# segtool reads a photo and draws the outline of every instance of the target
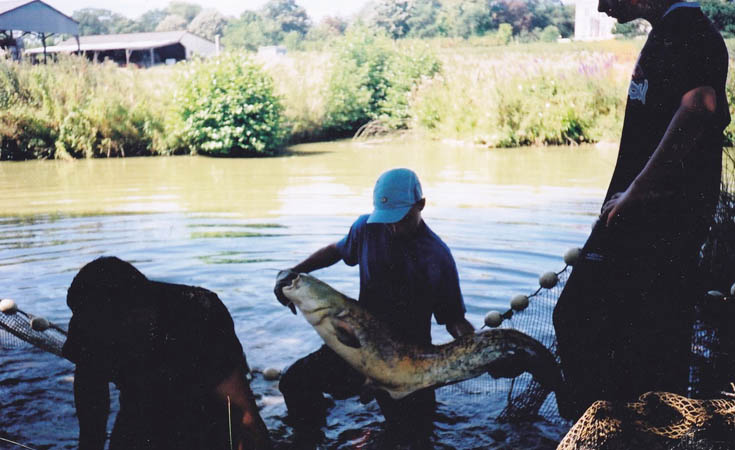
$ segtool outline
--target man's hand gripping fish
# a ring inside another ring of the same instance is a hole
[[[495,377],[515,377],[526,371],[530,372],[537,381],[550,390],[558,389],[561,380],[559,369],[553,356],[541,343],[521,332],[511,329],[494,329],[463,336],[447,344],[422,346],[403,343],[392,338],[387,328],[354,300],[347,297],[314,277],[302,273],[295,277],[291,284],[283,288],[284,296],[297,307],[322,338],[324,342],[352,366],[366,376],[373,388],[385,390],[393,399],[399,399],[421,389],[452,384],[487,373]],[[285,271],[278,276],[286,275]]]

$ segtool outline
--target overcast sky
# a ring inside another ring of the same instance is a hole
[[[79,9],[91,7],[111,10],[132,18],[136,18],[145,12],[152,9],[165,8],[171,0],[43,0],[48,4],[68,15]],[[327,15],[339,15],[345,17],[357,12],[368,0],[296,0],[297,4],[303,6],[312,19],[318,20]],[[189,3],[199,4],[206,8],[213,8],[228,16],[238,16],[245,10],[254,10],[262,6],[268,0],[210,0],[206,2],[194,0],[185,0]]]

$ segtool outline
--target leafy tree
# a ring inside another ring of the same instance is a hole
[[[412,7],[410,16],[406,21],[409,29],[408,36],[413,37],[422,38],[433,37],[447,34],[446,25],[441,21],[440,17],[442,5],[438,0],[415,0]]]
[[[337,17],[326,17],[317,25],[312,27],[304,38],[303,45],[299,46],[299,49],[314,50],[322,50],[336,38],[342,36],[347,28],[347,23],[344,19]],[[284,43],[288,48],[288,43],[285,42],[287,38],[284,38]]]
[[[560,35],[559,29],[553,25],[548,25],[541,31],[539,35],[539,39],[544,42],[555,42],[559,39]]]
[[[633,37],[646,35],[650,30],[650,24],[642,19],[637,19],[624,24],[616,23],[613,29],[613,33],[622,35],[626,37]]]
[[[481,0],[470,0],[461,2],[456,5],[455,20],[455,31],[457,36],[468,37],[472,35],[482,35],[491,30],[496,28],[493,21],[492,12],[488,1]]]
[[[371,27],[383,30],[391,37],[395,39],[405,37],[409,30],[409,26],[408,21],[412,14],[413,0],[381,0],[376,4],[369,21]]]
[[[144,12],[136,21],[136,31],[141,32],[148,32],[155,31],[158,24],[166,18],[167,12],[163,9],[155,9]]]
[[[331,34],[338,35],[344,34],[348,26],[347,20],[341,17],[337,16],[325,16],[321,21],[318,26],[324,28],[327,32]]]
[[[702,3],[702,10],[712,21],[717,29],[726,37],[731,37],[735,36],[735,4],[729,1],[719,0],[704,0]]]
[[[178,15],[167,15],[157,26],[155,31],[173,31],[186,30],[188,22],[182,17]]]
[[[79,22],[80,35],[114,34],[128,31],[133,24],[131,20],[122,15],[106,9],[88,8],[75,11],[72,15],[72,18]]]
[[[511,41],[513,33],[512,25],[505,23],[501,23],[498,28],[496,35],[499,44],[504,45],[508,45]]]
[[[568,38],[574,36],[574,5],[566,4],[561,4],[549,1],[546,1],[536,12],[535,14],[548,17],[548,25],[553,25],[559,29],[559,34],[564,38]]]
[[[308,31],[311,26],[311,21],[304,8],[296,4],[294,0],[269,0],[263,7],[261,11],[261,16],[267,21],[271,22],[274,29],[284,33],[295,31],[304,36]]]
[[[276,37],[280,38],[280,34],[274,32],[260,15],[252,11],[244,11],[238,19],[230,21],[224,28],[223,37],[222,41],[224,46],[231,48],[240,48],[253,51],[264,45],[271,45],[277,42]]]
[[[335,135],[342,135],[353,132],[359,127],[372,120],[378,119],[393,128],[405,127],[409,117],[408,98],[411,91],[423,76],[432,76],[440,70],[438,59],[424,48],[414,48],[399,52],[384,32],[376,32],[361,26],[353,26],[347,32],[344,39],[338,41],[334,66],[331,71],[326,98],[325,128]]]
[[[194,4],[181,1],[172,1],[167,8],[168,15],[177,15],[181,17],[185,20],[187,24],[191,22],[202,10],[201,6],[197,4]]]
[[[217,11],[213,9],[205,9],[197,15],[187,27],[188,31],[199,36],[212,40],[214,40],[216,35],[221,35],[227,23],[225,17]]]

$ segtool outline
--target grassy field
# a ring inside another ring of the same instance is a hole
[[[501,47],[481,38],[467,39],[440,39],[425,41],[399,41],[391,44],[399,54],[414,54],[419,50],[439,60],[441,68],[435,76],[413,79],[404,91],[407,116],[397,120],[386,112],[375,120],[378,132],[411,132],[433,139],[450,139],[490,147],[509,147],[525,145],[560,145],[617,140],[620,133],[628,83],[642,40],[624,41],[513,44]],[[120,68],[112,64],[93,64],[70,56],[47,66],[0,62],[0,159],[65,158],[123,156],[190,152],[177,139],[182,123],[174,98],[186,81],[186,64],[148,69]],[[258,61],[273,80],[275,93],[280,100],[291,143],[334,138],[327,127],[328,99],[333,94],[333,74],[342,67],[331,52],[291,52],[287,57]],[[731,100],[735,95],[735,81],[730,77],[727,90]],[[735,127],[728,128],[730,143],[735,135]]]

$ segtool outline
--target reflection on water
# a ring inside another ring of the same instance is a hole
[[[588,147],[499,149],[494,150],[447,146],[439,142],[400,142],[376,145],[359,144],[348,142],[296,146],[296,156],[278,158],[234,159],[195,157],[171,157],[60,161],[36,161],[0,164],[0,215],[12,216],[49,213],[172,212],[226,212],[254,218],[294,215],[359,214],[370,202],[372,186],[379,173],[393,167],[410,167],[419,174],[425,186],[429,203],[449,207],[472,207],[513,206],[514,197],[521,195],[540,196],[540,202],[549,191],[561,188],[574,188],[580,193],[603,188],[609,179],[615,149],[600,150]]]
[[[535,290],[538,273],[563,267],[561,256],[568,247],[581,245],[595,216],[614,163],[615,150],[586,147],[496,150],[450,147],[437,143],[404,142],[370,145],[344,142],[298,146],[295,156],[245,160],[186,157],[0,163],[0,297],[12,297],[27,311],[66,325],[70,314],[65,304],[66,290],[79,267],[100,255],[116,255],[131,262],[153,279],[202,286],[215,291],[229,308],[250,363],[255,369],[282,368],[321,345],[318,337],[300,316],[293,316],[273,299],[272,286],[277,270],[291,266],[321,246],[340,238],[357,215],[370,211],[372,185],[381,171],[398,166],[411,167],[420,175],[427,198],[426,221],[448,244],[456,259],[470,322],[479,327],[487,310],[506,308],[510,296]],[[36,448],[75,448],[77,428],[72,401],[72,364],[24,347],[0,352],[0,435]],[[437,448],[552,448],[564,429],[542,422],[520,425],[496,424],[493,419],[498,405],[483,395],[442,393],[435,442]],[[374,403],[365,407],[354,401],[337,401],[328,420],[324,448],[367,448],[379,439],[382,419]],[[275,382],[267,382],[256,372],[253,384],[263,416],[274,437],[287,448],[292,430],[284,423],[285,408]],[[340,264],[315,274],[350,296],[357,296],[357,270]],[[434,324],[433,334],[436,344],[450,339],[447,332]]]

